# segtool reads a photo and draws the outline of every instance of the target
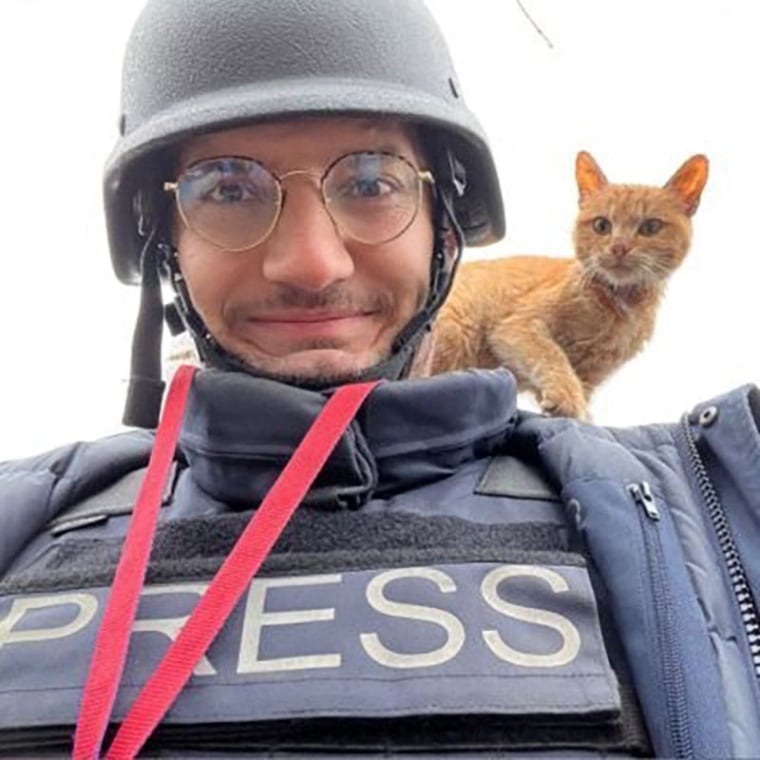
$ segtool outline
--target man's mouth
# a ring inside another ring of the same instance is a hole
[[[247,316],[239,325],[242,334],[254,340],[262,340],[266,342],[282,340],[286,346],[290,341],[342,339],[349,339],[367,328],[368,324],[373,321],[376,313],[372,311],[297,311],[289,310],[280,312],[270,312]]]
[[[334,322],[362,318],[373,315],[371,311],[358,311],[342,312],[334,311],[322,312],[310,310],[301,312],[296,311],[276,312],[250,316],[246,318],[246,322],[260,323],[307,324],[327,322]]]

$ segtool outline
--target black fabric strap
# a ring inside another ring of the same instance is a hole
[[[146,240],[141,256],[141,295],[138,315],[133,338],[131,361],[131,370],[123,418],[124,425],[151,429],[157,427],[165,384],[161,378],[161,345],[164,311],[159,278],[156,242],[159,230],[156,225]]]

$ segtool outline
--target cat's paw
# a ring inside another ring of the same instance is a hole
[[[540,407],[543,412],[551,416],[562,417],[572,417],[584,421],[590,421],[590,416],[585,397],[580,390],[566,389],[559,389],[543,393],[540,400]]]

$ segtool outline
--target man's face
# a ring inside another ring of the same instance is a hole
[[[305,170],[317,177],[295,174],[284,179],[285,202],[276,225],[264,242],[242,251],[223,250],[200,237],[178,218],[176,238],[180,265],[194,305],[215,339],[228,351],[252,367],[282,378],[319,380],[346,379],[388,357],[394,337],[424,303],[427,294],[433,242],[430,193],[425,189],[419,211],[409,227],[397,238],[381,244],[356,243],[337,229],[323,203],[318,179],[337,157],[359,151],[381,151],[402,156],[417,168],[425,168],[410,130],[390,121],[323,118],[262,124],[196,137],[182,146],[180,170],[203,159],[222,156],[253,157],[278,177],[294,170]]]

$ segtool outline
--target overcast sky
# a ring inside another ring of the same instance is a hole
[[[512,0],[428,0],[450,42],[465,97],[490,136],[503,187],[508,225],[506,241],[490,248],[468,250],[468,258],[514,254],[572,255],[571,234],[577,199],[572,167],[578,149],[590,150],[611,181],[662,184],[689,155],[705,152],[711,161],[710,178],[695,220],[694,243],[685,264],[672,278],[651,344],[600,389],[590,408],[597,423],[615,425],[674,420],[695,403],[760,378],[760,361],[753,332],[760,304],[760,255],[756,223],[760,214],[760,121],[758,99],[760,4],[747,0],[524,0],[524,4],[554,45],[550,49]],[[111,272],[101,207],[101,170],[116,137],[121,52],[141,0],[1,0],[0,91],[2,95],[2,231],[4,260],[0,282],[3,364],[0,376],[0,459],[25,455],[73,440],[90,438],[119,430],[137,291],[118,284]]]

